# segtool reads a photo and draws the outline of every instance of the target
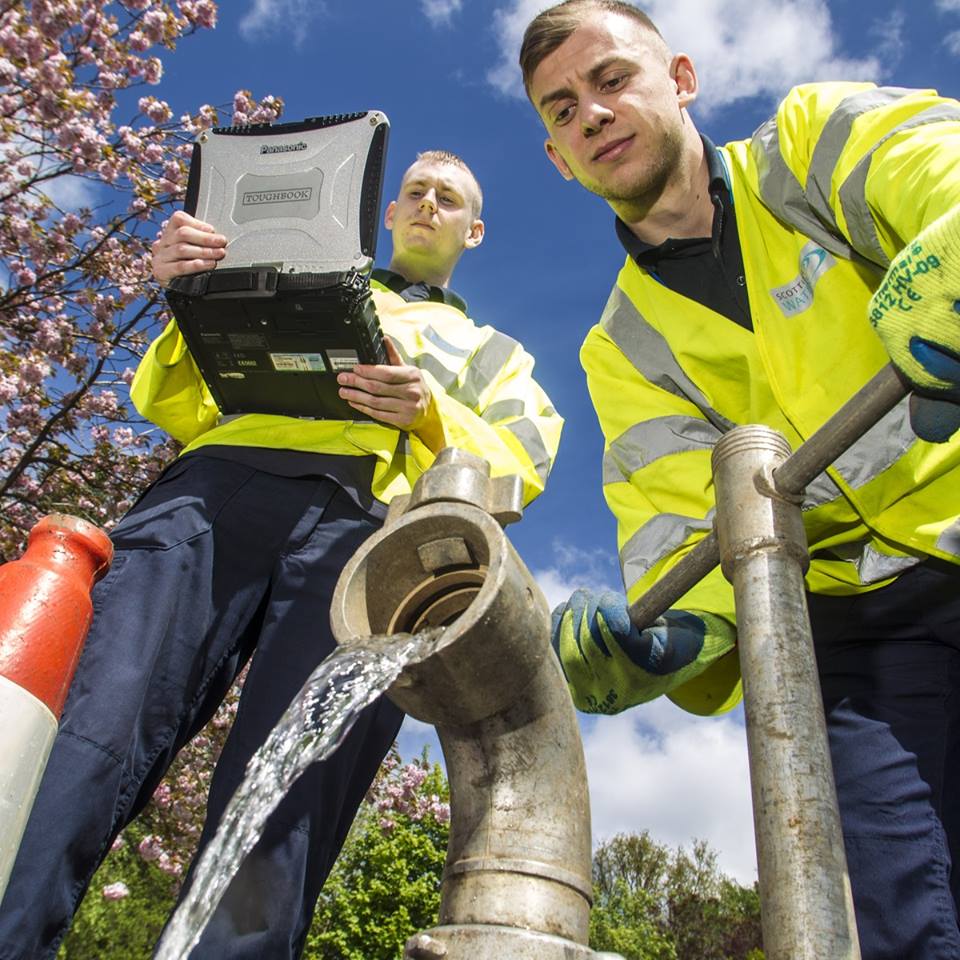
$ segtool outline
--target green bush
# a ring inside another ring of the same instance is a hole
[[[303,960],[400,960],[405,942],[412,934],[436,924],[439,908],[441,879],[448,838],[448,788],[440,766],[429,766],[425,757],[418,763],[390,768],[374,790],[376,798],[365,804],[320,897]]]
[[[146,861],[137,851],[137,846],[145,836],[144,829],[135,823],[125,831],[122,844],[111,852],[94,876],[87,894],[58,953],[58,960],[137,960],[149,958],[175,901],[175,881],[154,863]],[[118,899],[105,898],[103,890],[115,884],[121,884],[130,892]]]

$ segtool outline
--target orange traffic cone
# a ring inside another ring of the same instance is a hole
[[[98,527],[84,520],[64,515],[51,515],[42,519],[30,532],[27,549],[20,559],[0,566],[0,899],[5,888],[57,729],[58,722],[92,617],[91,587],[110,567],[113,552],[111,540]]]

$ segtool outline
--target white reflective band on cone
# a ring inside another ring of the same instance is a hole
[[[15,860],[22,836],[58,727],[57,718],[39,699],[5,677],[0,676],[0,901],[3,896]]]

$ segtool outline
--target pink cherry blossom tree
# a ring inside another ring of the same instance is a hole
[[[64,510],[109,527],[176,452],[175,443],[137,416],[129,403],[128,385],[147,344],[169,319],[161,293],[150,277],[150,246],[165,218],[182,198],[192,141],[198,132],[219,123],[221,110],[207,104],[177,118],[162,94],[163,58],[182,38],[216,26],[217,5],[211,0],[0,0],[0,562],[18,556],[31,526],[45,513]],[[209,773],[237,706],[235,689],[208,728],[189,746],[159,789],[135,844],[139,854],[178,881],[194,846],[202,819]],[[284,104],[272,95],[256,101],[248,91],[238,91],[224,118],[234,123],[273,121]],[[119,881],[105,885],[103,897],[122,900],[128,889]]]
[[[18,556],[30,527],[45,513],[64,510],[109,527],[176,451],[173,442],[135,415],[126,390],[146,346],[168,318],[160,290],[150,280],[149,248],[162,221],[182,197],[193,136],[219,122],[219,111],[208,104],[177,118],[166,101],[147,90],[160,84],[163,74],[162,56],[186,36],[216,25],[217,8],[214,0],[0,0],[0,449],[0,561]],[[269,121],[280,115],[283,102],[271,95],[257,101],[245,90],[234,96],[233,123]]]

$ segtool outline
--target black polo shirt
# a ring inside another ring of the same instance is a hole
[[[409,302],[427,301],[444,303],[454,307],[467,315],[467,303],[451,289],[422,282],[412,283],[396,272],[386,269],[377,268],[372,271],[372,278]]]
[[[706,137],[702,137],[709,170],[709,194],[714,207],[711,237],[675,239],[670,238],[655,247],[637,238],[620,218],[615,219],[617,234],[628,255],[656,279],[670,289],[704,305],[752,331],[742,257],[731,192],[724,164],[716,147]]]

